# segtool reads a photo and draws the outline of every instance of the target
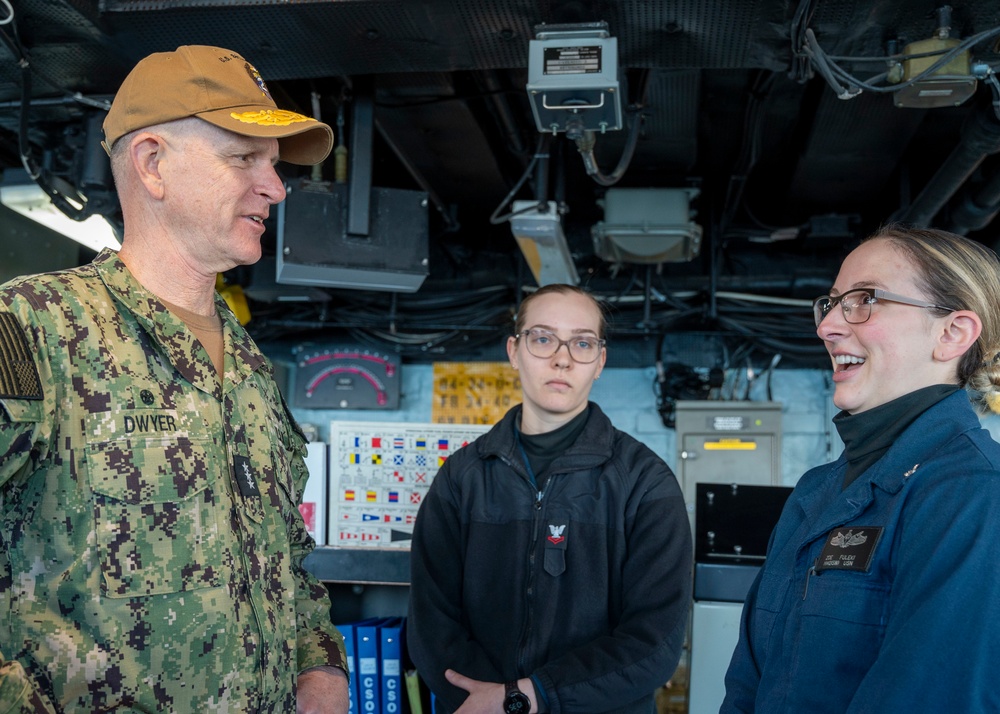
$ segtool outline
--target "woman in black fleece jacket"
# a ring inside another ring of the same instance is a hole
[[[577,287],[550,284],[524,300],[507,347],[511,364],[520,376],[523,398],[492,430],[450,457],[436,476],[417,516],[411,553],[411,583],[407,638],[410,656],[436,696],[438,712],[587,712],[654,712],[653,692],[671,676],[681,654],[690,597],[691,535],[681,492],[671,469],[647,447],[616,428],[588,396],[606,361],[605,325],[601,304]]]

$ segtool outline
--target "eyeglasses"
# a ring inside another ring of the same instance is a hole
[[[871,317],[872,305],[880,301],[898,303],[922,308],[943,310],[952,313],[955,309],[922,301],[874,288],[860,288],[848,291],[838,296],[823,296],[816,298],[813,304],[814,317],[817,327],[836,305],[840,304],[846,322],[853,324],[860,324],[865,322]]]
[[[515,339],[523,337],[528,352],[533,356],[545,359],[553,357],[564,344],[570,356],[576,363],[587,364],[592,363],[599,357],[601,349],[606,344],[606,340],[589,335],[576,336],[570,340],[561,340],[552,332],[538,328],[531,328],[515,335]]]

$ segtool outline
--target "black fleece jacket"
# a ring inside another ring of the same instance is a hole
[[[515,407],[489,432],[451,456],[437,474],[416,518],[411,554],[411,583],[407,638],[408,653],[438,699],[438,712],[456,710],[468,695],[445,681],[444,672],[448,667],[475,679],[499,683],[530,675],[552,713],[653,712],[653,691],[672,675],[681,653],[691,592],[691,535],[681,491],[670,468],[646,446],[616,428],[593,402],[586,425],[573,447],[553,461],[542,493],[532,487],[514,431],[521,406]]]

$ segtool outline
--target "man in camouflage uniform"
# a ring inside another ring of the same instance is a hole
[[[259,259],[263,220],[285,194],[273,164],[279,158],[308,166],[324,160],[333,144],[330,127],[298,114],[278,110],[259,75],[245,59],[226,49],[194,46],[150,56],[135,67],[118,94],[103,127],[125,219],[121,252],[103,251],[89,266],[13,280],[0,291],[0,711],[91,712],[347,712],[347,676],[342,638],[331,623],[326,589],[302,568],[302,561],[313,545],[297,509],[306,478],[303,436],[282,402],[269,363],[214,289],[216,273]]]

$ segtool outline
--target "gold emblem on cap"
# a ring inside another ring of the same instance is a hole
[[[251,124],[255,124],[263,126],[286,126],[301,122],[311,122],[316,120],[298,113],[286,110],[275,109],[275,110],[252,111],[239,113],[235,112],[231,113],[231,117],[241,122]]]
[[[267,98],[268,100],[273,102],[273,99],[262,77],[255,67],[248,62],[246,62],[244,67],[248,74],[255,83]]]

